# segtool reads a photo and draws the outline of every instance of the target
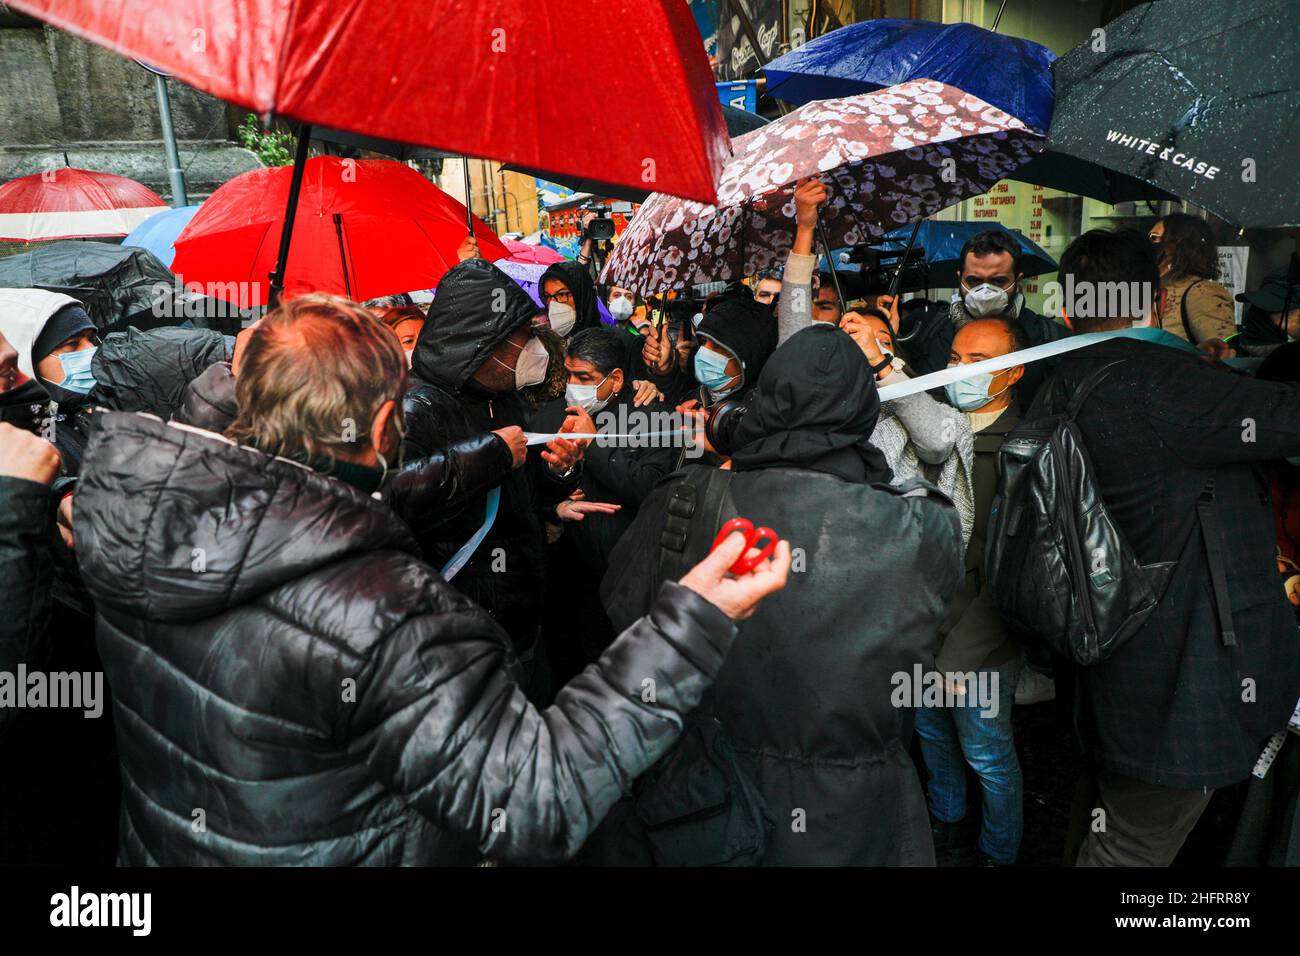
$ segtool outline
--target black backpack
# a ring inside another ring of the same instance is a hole
[[[1177,561],[1140,565],[1109,512],[1093,479],[1091,461],[1074,419],[1092,391],[1118,361],[1103,366],[1087,377],[1060,412],[1059,381],[1050,382],[1042,401],[1042,413],[1028,417],[1010,432],[998,452],[998,487],[991,507],[985,557],[986,577],[994,602],[1009,626],[1027,639],[1044,641],[1056,652],[1087,666],[1103,661],[1140,629],[1160,601]],[[1209,478],[1198,506],[1199,522],[1204,536],[1225,643],[1233,643],[1216,511],[1213,507],[1214,477]]]
[[[711,696],[691,715],[681,741],[635,782],[633,793],[634,824],[655,866],[754,866],[762,861],[773,822],[760,792],[744,772],[721,724],[712,716]],[[673,486],[660,532],[650,591],[656,594],[663,581],[679,579],[706,555],[720,526],[738,513],[729,492],[733,471],[693,465],[663,480]],[[644,591],[645,581],[636,579],[643,571],[621,574],[611,570],[610,589],[601,591],[605,603],[636,602]],[[619,568],[616,557],[610,568]]]

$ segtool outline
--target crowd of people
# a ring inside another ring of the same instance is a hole
[[[1144,234],[1092,230],[1064,250],[1059,279],[1077,289],[1122,285],[1154,291],[1116,306],[1039,314],[1026,304],[1017,243],[1003,230],[977,234],[963,247],[951,302],[848,296],[818,264],[813,235],[826,187],[810,179],[795,189],[795,242],[783,268],[692,299],[598,285],[585,255],[548,268],[534,298],[468,244],[424,310],[402,295],[363,304],[315,293],[280,302],[233,337],[198,327],[100,334],[81,301],[42,289],[0,291],[0,747],[10,768],[0,798],[0,855],[5,863],[250,864],[926,865],[968,837],[982,866],[1014,865],[1024,836],[1024,783],[1011,715],[1018,704],[1052,697],[1092,771],[1080,781],[1062,860],[1088,866],[1169,865],[1219,790],[1246,788],[1228,862],[1300,862],[1300,743],[1284,733],[1270,773],[1252,775],[1300,697],[1300,290],[1281,273],[1250,294],[1240,334],[1204,220],[1172,213]],[[1088,476],[1136,563],[1160,583],[1118,647],[1088,664],[1016,624],[990,556],[1010,494],[998,463],[1006,444],[1065,414],[1086,450]],[[1122,333],[1076,349],[889,394],[890,386],[1096,332]],[[66,699],[80,674],[102,674],[104,700]]]

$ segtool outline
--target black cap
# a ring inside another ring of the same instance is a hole
[[[1288,287],[1287,276],[1288,270],[1284,268],[1267,276],[1255,291],[1238,294],[1236,300],[1256,307],[1268,313],[1277,313],[1282,311],[1287,298]],[[1300,283],[1292,282],[1290,286],[1290,308],[1300,308]]]
[[[33,367],[69,338],[88,329],[95,330],[95,325],[80,304],[68,304],[53,314],[47,321],[33,343],[31,357]]]

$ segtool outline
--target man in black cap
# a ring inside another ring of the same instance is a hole
[[[1300,284],[1293,273],[1298,270],[1293,266],[1278,270],[1267,276],[1255,291],[1237,295],[1237,300],[1247,304],[1242,333],[1237,342],[1240,351],[1253,356],[1265,356],[1284,343],[1300,339]]]

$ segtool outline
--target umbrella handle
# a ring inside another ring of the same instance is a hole
[[[896,299],[901,281],[903,271],[915,245],[919,230],[924,218],[916,221],[902,257],[895,271],[888,293],[892,298]],[[906,342],[916,337],[920,331],[920,325],[907,336],[899,335],[895,336],[896,341]],[[900,327],[899,331],[901,334],[901,309],[900,312]]]
[[[842,310],[846,308],[848,303],[844,295],[834,261],[831,248],[825,227],[819,216],[816,229],[819,241],[826,259],[834,287]]]
[[[473,236],[474,232],[472,208],[472,193],[469,170],[469,157],[462,154],[463,164],[464,181],[466,193],[466,224],[469,235]]]
[[[284,287],[284,280],[291,239],[310,140],[312,124],[303,124],[300,128],[289,193],[282,230],[275,271],[270,274],[270,285],[267,302],[269,310],[277,306]]]

